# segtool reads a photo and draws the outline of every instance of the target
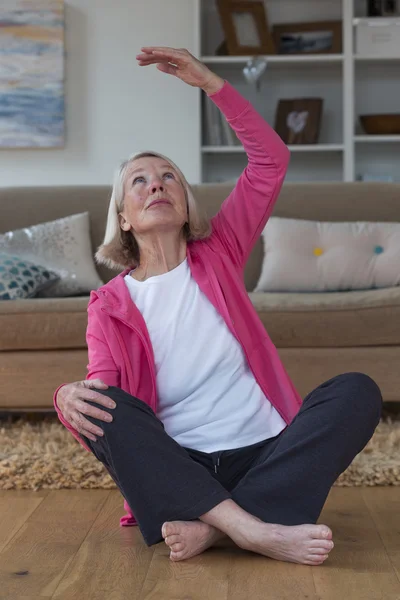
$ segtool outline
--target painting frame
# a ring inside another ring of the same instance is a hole
[[[64,0],[5,0],[0,7],[0,149],[63,149],[65,145],[65,9]]]
[[[341,54],[343,50],[343,34],[342,30],[343,26],[342,21],[317,21],[313,22],[305,22],[280,24],[272,26],[272,34],[277,54],[290,55],[315,54]],[[328,32],[331,36],[332,43],[330,47],[324,47],[320,49],[307,49],[307,44],[305,43],[305,50],[296,50],[296,39],[299,40],[297,44],[301,49],[301,39],[295,34],[304,34],[305,39],[308,33],[312,39],[312,34],[316,34],[319,32],[324,33]],[[285,34],[288,39],[287,48],[290,48],[290,37],[293,38],[294,51],[284,51],[285,45],[283,38]]]
[[[268,19],[265,6],[262,0],[217,0],[217,7],[225,37],[224,41],[218,49],[216,53],[220,55],[243,56],[267,55],[276,53],[274,41],[269,28]],[[257,33],[259,41],[256,45],[242,44],[240,42],[238,29],[235,20],[235,15],[250,15]]]
[[[276,111],[274,128],[286,145],[304,145],[317,144],[319,140],[323,109],[324,102],[323,98],[315,97],[302,97],[304,98],[284,99],[279,100]]]

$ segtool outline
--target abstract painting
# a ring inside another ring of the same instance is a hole
[[[64,0],[1,0],[0,5],[0,147],[7,148],[61,147],[64,143]]]

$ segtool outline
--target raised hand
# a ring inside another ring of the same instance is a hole
[[[166,47],[141,47],[141,53],[136,56],[139,66],[147,66],[156,63],[157,69],[167,74],[173,75],[189,85],[203,89],[207,94],[211,94],[220,90],[224,84],[224,80],[213,72],[205,65],[197,59],[186,49],[177,49]]]

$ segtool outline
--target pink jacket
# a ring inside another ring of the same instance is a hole
[[[248,156],[248,164],[233,190],[224,202],[219,212],[212,220],[212,233],[207,239],[188,243],[187,256],[192,275],[201,289],[223,317],[229,329],[241,344],[251,369],[260,387],[288,425],[299,411],[302,400],[288,376],[276,350],[250,301],[243,282],[243,269],[255,242],[260,235],[272,211],[284,180],[289,160],[289,151],[280,138],[248,102],[227,81],[221,90],[210,97],[220,109],[240,139]],[[127,269],[97,290],[91,292],[88,310],[87,340],[89,361],[87,379],[101,378],[107,385],[116,386],[141,399],[157,412],[156,380],[153,351],[146,325],[140,312],[132,301],[123,278],[131,269]],[[64,419],[57,405],[56,398],[59,387],[54,394],[54,403],[60,420],[85,449],[90,451],[78,432]],[[119,520],[122,527],[137,524],[125,499],[124,507],[128,513]]]

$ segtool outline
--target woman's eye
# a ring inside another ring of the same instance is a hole
[[[137,183],[138,182],[145,182],[145,178],[143,176],[139,176],[133,179],[133,185]],[[170,172],[168,172],[164,174],[163,177],[164,178],[170,177],[174,179],[174,174]]]

